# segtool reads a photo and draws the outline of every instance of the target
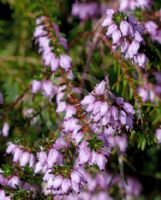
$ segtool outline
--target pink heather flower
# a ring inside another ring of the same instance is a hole
[[[110,19],[110,17],[105,19],[102,24],[103,28],[104,27],[112,25],[113,21],[112,20],[112,15]]]
[[[65,119],[71,118],[72,116],[76,114],[76,108],[73,106],[68,105],[66,108],[66,112]]]
[[[34,80],[32,82],[32,93],[35,94],[41,90],[42,84],[40,81]]]
[[[120,29],[123,36],[127,36],[129,32],[129,24],[126,20],[122,20],[124,21],[121,21],[120,25]]]
[[[39,37],[38,40],[40,48],[39,50],[40,52],[44,52],[43,56],[44,56],[44,60],[45,58],[44,54],[45,55],[46,52],[50,52],[51,48],[49,46],[50,41],[49,40],[47,37]]]
[[[140,47],[139,41],[138,43],[136,40],[133,40],[131,44],[129,46],[127,53],[127,58],[131,58],[130,59],[132,58],[137,54]]]
[[[36,163],[34,171],[36,175],[38,173],[42,170],[43,167],[41,163],[39,161],[38,163]]]
[[[104,81],[101,82],[97,85],[96,86],[94,90],[95,94],[98,96],[103,95],[105,93],[106,89],[106,81],[102,80]]]
[[[118,29],[117,25],[113,24],[111,25],[110,25],[107,32],[106,31],[106,36],[108,36],[108,37],[112,35],[117,29],[118,31]]]
[[[30,156],[29,167],[33,168],[35,164],[35,158],[33,154],[30,154]]]
[[[26,152],[22,153],[22,154],[19,160],[20,162],[20,166],[23,167],[28,164],[26,163],[29,163],[30,159],[30,153],[29,152]]]
[[[122,109],[119,113],[119,119],[121,123],[121,124],[125,125],[127,121],[127,115],[126,114]]]
[[[106,13],[109,17],[112,17],[115,12],[114,9],[108,9],[107,8]]]
[[[3,125],[2,131],[2,135],[5,137],[7,137],[9,133],[9,128],[10,128],[8,123],[6,121]]]
[[[88,143],[84,141],[83,141],[80,146],[79,155],[79,163],[80,165],[85,163],[88,162],[91,156],[91,153],[89,148],[88,147]]]
[[[55,55],[52,51],[52,48],[51,47],[47,47],[46,45],[45,50],[42,55],[43,61],[44,61],[44,65],[48,67],[51,67],[51,64],[55,57]],[[47,38],[46,42],[49,42],[49,39]],[[47,45],[49,45],[48,43]]]
[[[100,154],[97,153],[96,159],[96,163],[98,166],[100,170],[104,170],[105,168],[105,164],[106,166],[107,161],[106,157],[104,155]]]
[[[112,36],[113,44],[117,44],[120,40],[121,36],[121,32],[119,30],[115,30],[112,34]]]
[[[136,59],[137,59],[136,64],[137,62],[139,66],[144,67],[145,67],[147,62],[147,58],[146,58],[145,54],[139,54]]]
[[[51,61],[51,68],[52,72],[54,72],[58,69],[60,61],[59,58],[58,58],[55,56],[54,55]]]
[[[64,139],[63,137],[59,137],[55,142],[53,146],[55,149],[59,150],[63,148],[63,147],[67,147],[68,145],[68,144]]]
[[[134,35],[134,39],[138,42],[140,43],[143,42],[143,38],[139,32],[135,32]]]
[[[48,33],[44,30],[44,26],[43,25],[39,25],[39,27],[38,25],[34,33],[34,37],[37,38],[41,36],[43,36]]]
[[[156,138],[158,139],[158,142],[160,145],[161,141],[161,129],[157,129],[155,133]]]
[[[111,114],[113,118],[115,121],[118,120],[118,109],[114,106],[113,105],[110,109]]]
[[[109,127],[104,130],[104,134],[108,136],[111,135],[112,135],[116,132],[115,131],[112,127]]]
[[[82,105],[91,104],[95,101],[95,97],[92,95],[88,95],[86,96],[85,96],[83,100],[81,102]]]
[[[55,176],[54,178],[52,187],[57,190],[59,187],[60,189],[60,185],[61,186],[63,181],[63,177],[59,175],[60,176]]]
[[[54,175],[52,173],[52,169],[47,169],[43,177],[43,181],[47,182],[49,179],[53,179],[54,177]]]
[[[19,185],[20,187],[20,181],[19,177],[15,176],[13,176],[8,182],[8,186],[9,186],[14,189],[16,189]]]
[[[49,168],[53,167],[53,166],[57,161],[59,157],[59,155],[58,151],[54,149],[50,149],[48,155],[47,161],[48,165]]]
[[[100,107],[102,103],[101,101],[96,101],[94,104],[94,105],[92,113],[95,115],[100,111]]]
[[[50,98],[52,98],[56,93],[56,86],[54,86],[52,82],[50,80],[46,80],[44,81],[43,81],[42,85],[42,89],[44,93],[44,95]]]
[[[129,46],[129,43],[126,39],[122,41],[121,44],[121,53],[123,53],[124,54],[127,50]]]
[[[60,66],[66,71],[68,71],[71,67],[71,59],[68,55],[62,54],[60,57]]]
[[[18,162],[20,159],[23,153],[23,151],[18,147],[15,148],[17,149],[14,149],[13,155],[14,153],[13,158],[14,163],[15,162]]]
[[[61,188],[63,194],[67,194],[71,189],[71,181],[68,179],[64,179],[62,183]]]
[[[81,193],[80,192],[80,185],[74,181],[71,182],[73,191],[77,194]]]
[[[41,151],[37,153],[37,157],[40,163],[40,164],[44,165],[47,161],[47,156],[46,152],[42,151]]]
[[[74,182],[78,184],[81,182],[81,178],[79,173],[77,171],[73,171],[71,174],[71,178],[72,182]]]
[[[66,103],[67,102],[63,101],[58,103],[58,108],[57,106],[56,112],[60,113],[65,111],[66,109]]]
[[[84,136],[83,132],[79,131],[80,132],[73,132],[72,137],[72,139],[77,143],[75,144],[79,144],[82,140]]]
[[[14,152],[14,150],[18,147],[16,145],[11,142],[8,142],[7,145],[6,153],[9,154]]]
[[[133,107],[130,103],[126,102],[123,104],[123,106],[124,110],[129,113],[134,114],[135,114],[135,111]]]

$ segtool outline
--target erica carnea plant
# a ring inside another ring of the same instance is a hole
[[[0,199],[5,200],[37,199],[56,200],[108,200],[121,199],[125,200],[148,199],[157,199],[161,197],[159,192],[161,172],[159,161],[161,134],[160,124],[161,120],[161,74],[160,70],[161,54],[161,23],[161,4],[155,1],[146,0],[88,1],[71,1],[39,0],[34,2],[28,0],[20,1],[0,1],[11,14],[10,18],[2,21],[0,28],[3,37],[7,38],[1,41],[4,48],[0,52],[1,76],[0,109],[1,124],[0,139],[1,145],[0,152],[1,156],[0,177]],[[10,26],[9,31],[12,36],[7,33],[5,27]]]

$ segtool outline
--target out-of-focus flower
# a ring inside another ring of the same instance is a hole
[[[8,123],[6,121],[3,125],[1,133],[4,137],[7,137],[9,135],[9,131],[10,127]]]
[[[160,145],[161,141],[161,129],[157,129],[155,133],[156,138],[158,139],[158,142]]]

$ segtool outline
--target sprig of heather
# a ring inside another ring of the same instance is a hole
[[[132,105],[127,102],[125,102],[123,98],[119,97],[115,97],[115,95],[107,89],[107,85],[108,83],[107,79],[105,80],[104,80],[95,87],[94,91],[92,91],[89,95],[85,96],[81,103],[85,110],[88,114],[89,119],[92,123],[91,122],[94,131],[97,132],[106,131],[107,128],[111,128],[115,130],[116,131],[120,131],[124,126],[128,130],[133,128],[133,120],[135,112],[132,106]]]
[[[39,51],[42,55],[42,56],[44,63],[45,66],[50,68],[52,72],[56,72],[57,70],[61,68],[64,71],[68,73],[70,72],[71,66],[71,58],[65,53],[64,52],[64,47],[65,49],[67,48],[67,44],[65,39],[64,38],[60,36],[60,33],[57,25],[55,24],[50,23],[50,21],[47,16],[43,16],[39,18],[38,18],[36,22],[36,29],[34,35],[36,42],[39,46]],[[54,33],[55,35],[52,34]]]
[[[40,17],[37,21],[37,25],[35,33],[36,41],[39,45],[39,51],[42,55],[45,66],[50,69],[50,75],[58,72],[57,77],[61,76],[62,81],[61,84],[54,85],[49,76],[43,80],[33,80],[31,89],[33,94],[35,95],[40,91],[52,103],[53,97],[56,97],[56,113],[64,113],[64,117],[62,117],[62,124],[59,130],[59,136],[53,140],[48,142],[46,146],[41,145],[39,150],[36,154],[21,145],[9,143],[5,153],[13,155],[13,162],[17,163],[22,169],[27,165],[32,168],[35,174],[39,174],[42,178],[42,182],[43,190],[45,195],[66,195],[70,193],[79,193],[87,182],[87,178],[85,174],[80,171],[80,166],[84,168],[88,167],[95,166],[101,170],[105,170],[107,161],[112,149],[116,147],[123,153],[126,151],[127,141],[125,136],[114,136],[123,129],[129,130],[133,128],[133,120],[135,112],[132,106],[121,98],[116,97],[108,90],[108,78],[99,83],[92,92],[81,101],[78,98],[79,89],[75,87],[72,81],[73,78],[71,66],[71,59],[66,53],[63,45],[60,40],[60,36],[56,31],[48,17]]]
[[[144,41],[142,35],[143,31],[143,27],[139,24],[133,16],[128,16],[121,12],[116,11],[112,9],[107,9],[106,16],[105,20],[103,21],[102,26],[106,28],[104,29],[108,31],[106,33],[106,37],[113,39],[112,40],[112,46],[113,50],[120,49],[122,54],[123,55],[125,59],[129,60],[140,66],[141,68],[145,68],[148,60],[146,56],[142,51],[141,53],[141,48],[140,48]]]

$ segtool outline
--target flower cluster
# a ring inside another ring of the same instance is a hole
[[[114,51],[117,48],[121,48],[121,53],[124,55],[125,59],[129,59],[133,61],[136,64],[143,68],[145,68],[147,63],[147,58],[143,52],[142,53],[140,49],[142,42],[143,44],[142,31],[142,26],[137,22],[135,18],[131,16],[127,17],[124,13],[117,12],[112,9],[107,9],[106,16],[105,20],[103,21],[102,26],[106,28],[107,30],[106,35],[108,38],[112,38],[112,47]]]
[[[43,191],[45,195],[52,194],[55,196],[56,195],[65,195],[71,193],[71,192],[78,193],[80,192],[80,190],[87,181],[86,180],[79,170],[80,169],[77,169],[73,170],[68,178],[64,178],[62,175],[56,175],[50,174],[51,170],[47,171],[44,176],[43,181],[44,179],[43,187]]]
[[[54,165],[59,164],[61,165],[63,161],[62,160],[62,156],[60,152],[56,149],[55,148],[51,148],[47,154],[45,151],[41,151],[37,153],[37,157],[38,161],[35,166],[35,173],[39,173],[41,170],[44,174],[48,168],[49,169],[53,168]]]
[[[84,143],[83,141],[79,147],[79,153],[78,160],[78,164],[81,166],[86,163],[88,163],[89,167],[91,165],[96,165],[98,166],[100,170],[105,170],[106,165],[107,161],[107,158],[110,153],[110,150],[106,148],[102,149],[100,148],[98,152],[97,152],[93,150],[92,152],[89,146],[91,145],[88,142],[84,141]]]
[[[120,11],[124,11],[135,10],[136,8],[140,8],[144,10],[147,9],[149,9],[152,3],[152,0],[119,0],[120,2]]]
[[[35,94],[36,94],[36,93],[41,91],[44,96],[48,97],[49,101],[50,100],[56,95],[57,91],[57,86],[56,86],[49,80],[40,81],[36,80],[33,80],[32,83],[32,93]]]
[[[14,144],[11,142],[9,142],[7,147],[6,152],[8,154],[12,154],[13,156],[13,162],[17,162],[15,163],[19,162],[20,166],[23,167],[27,165],[28,163],[30,167],[33,168],[35,163],[35,159],[34,154],[30,152],[23,149],[24,148],[19,145]]]
[[[94,90],[89,95],[85,96],[81,103],[84,107],[85,111],[89,114],[89,120],[91,120],[94,124],[93,128],[96,132],[98,128],[102,130],[102,128],[107,129],[105,128],[111,127],[116,130],[118,130],[124,127],[126,127],[126,129],[132,129],[133,127],[133,119],[135,112],[132,106],[128,103],[123,100],[123,98],[117,97],[114,96],[111,92],[107,90],[107,82],[108,81],[104,80],[96,86]]]
[[[39,51],[42,55],[43,60],[45,65],[46,66],[50,68],[52,72],[56,72],[58,68],[60,68],[67,72],[69,72],[71,68],[71,58],[66,54],[62,52],[62,53],[57,52],[58,55],[57,56],[54,52],[53,54],[54,46],[53,48],[50,44],[50,39],[48,35],[47,28],[46,26],[45,28],[44,22],[46,22],[46,24],[48,24],[47,20],[48,21],[47,17],[39,17],[41,18],[37,19],[36,25],[37,25],[34,35],[35,40],[36,38],[36,43],[38,43],[39,47]],[[59,38],[58,42],[56,38],[55,39],[57,42],[59,44],[66,47],[66,42],[63,41],[65,41],[64,38],[60,37],[59,32],[59,30],[55,24],[55,26],[52,24],[54,30],[56,29],[55,33],[55,37],[57,37]],[[47,26],[49,25],[45,25]],[[55,42],[54,40],[53,42]],[[56,46],[55,47],[56,49]]]

